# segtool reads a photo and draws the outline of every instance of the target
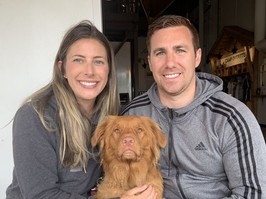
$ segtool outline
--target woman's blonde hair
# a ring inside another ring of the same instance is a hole
[[[100,42],[105,48],[107,53],[109,68],[108,81],[103,91],[97,97],[94,106],[92,115],[97,115],[98,123],[100,123],[106,115],[118,115],[119,101],[117,89],[113,50],[111,45],[105,36],[89,21],[85,20],[73,27],[65,34],[58,51],[54,62],[53,75],[52,79],[50,83],[33,94],[25,101],[31,100],[34,104],[34,108],[38,114],[42,123],[47,130],[51,131],[55,130],[50,128],[49,122],[46,120],[44,112],[50,97],[54,95],[57,103],[57,112],[59,123],[59,132],[61,133],[60,154],[60,160],[63,165],[67,167],[75,167],[80,166],[85,169],[87,164],[88,159],[91,154],[88,149],[90,145],[92,126],[91,120],[87,118],[80,108],[73,92],[66,79],[64,78],[66,57],[69,47],[76,41],[83,38],[93,38]],[[58,66],[58,61],[62,61],[61,71]]]

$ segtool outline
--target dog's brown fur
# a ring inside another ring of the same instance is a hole
[[[92,146],[99,145],[101,156],[101,161],[105,174],[103,180],[98,187],[97,190],[96,198],[99,199],[115,197],[119,197],[128,190],[134,187],[146,184],[151,184],[155,189],[158,195],[158,199],[162,199],[163,187],[163,182],[160,171],[158,167],[158,162],[160,154],[160,148],[166,147],[166,139],[157,124],[152,120],[147,117],[141,116],[108,116],[105,121],[96,128],[94,135],[92,138]]]

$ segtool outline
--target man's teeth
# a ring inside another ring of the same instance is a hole
[[[96,82],[87,82],[81,81],[80,83],[83,85],[87,86],[91,86],[96,84]]]
[[[167,78],[174,78],[180,75],[178,74],[170,74],[168,75],[163,75]]]

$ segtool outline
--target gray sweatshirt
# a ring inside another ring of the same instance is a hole
[[[202,73],[198,73],[196,82],[197,86],[196,95],[194,101],[187,106],[179,109],[170,109],[161,105],[158,95],[156,83],[144,94],[135,98],[125,107],[121,113],[123,115],[141,115],[148,116],[155,120],[161,127],[168,141],[167,147],[161,150],[160,166],[164,181],[164,197],[167,199],[175,199],[179,198],[186,199],[251,198],[262,199],[266,199],[266,148],[264,139],[259,124],[250,110],[241,102],[223,92],[222,91],[222,80],[219,78],[210,74]]]
[[[6,194],[6,199],[79,199],[84,199],[88,197],[87,193],[95,186],[101,172],[98,163],[92,158],[88,160],[87,169],[86,173],[83,172],[81,168],[65,168],[60,163],[59,157],[60,135],[58,131],[52,132],[47,131],[42,124],[37,114],[29,103],[20,108],[17,112],[13,124],[13,147],[14,163],[13,180],[11,184],[7,189]],[[46,113],[46,118],[49,118],[51,127],[58,129],[57,107],[54,98],[51,98],[45,111]]]

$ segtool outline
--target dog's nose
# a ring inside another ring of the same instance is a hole
[[[122,140],[124,144],[130,144],[130,145],[134,144],[135,140],[131,137],[126,137]]]

